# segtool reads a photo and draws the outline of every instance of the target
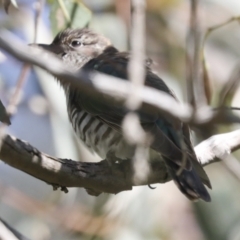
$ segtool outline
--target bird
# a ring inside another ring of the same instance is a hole
[[[207,202],[211,202],[211,198],[206,187],[212,189],[210,181],[206,173],[197,158],[192,145],[190,137],[190,130],[187,124],[182,122],[178,119],[172,119],[156,111],[152,111],[147,113],[140,109],[136,111],[139,117],[143,129],[152,136],[152,141],[149,147],[150,157],[150,161],[163,161],[171,178],[175,183],[181,192],[189,199],[193,201],[201,199]],[[127,142],[122,131],[122,123],[124,118],[129,111],[126,106],[99,100],[90,96],[70,82],[60,81],[56,78],[63,87],[66,97],[67,108],[69,119],[75,132],[88,149],[96,153],[104,159],[111,152],[119,159],[130,159],[134,156],[135,147]],[[66,29],[57,34],[51,44],[36,44],[40,47],[58,56],[71,71],[85,70],[86,71],[95,71],[119,78],[124,81],[129,81],[127,67],[132,53],[119,51],[111,42],[108,38],[94,31],[87,28],[79,29]],[[147,59],[145,65],[146,72],[145,81],[145,85],[163,92],[167,94],[177,101],[175,95],[161,78],[153,72]]]

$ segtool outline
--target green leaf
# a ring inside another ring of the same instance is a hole
[[[50,8],[50,18],[53,34],[55,35],[60,31],[68,27],[75,28],[81,28],[86,26],[89,22],[91,18],[92,14],[90,10],[79,0],[48,0],[48,1]]]
[[[9,125],[11,124],[9,117],[5,108],[0,99],[0,121]]]

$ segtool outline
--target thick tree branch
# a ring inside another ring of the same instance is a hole
[[[197,154],[198,158],[202,165],[207,165],[224,158],[225,157],[231,153],[239,149],[240,147],[240,130],[236,130],[231,132],[222,134],[215,135],[197,145],[195,148],[196,156]]]
[[[29,174],[54,186],[61,187],[63,191],[68,187],[82,187],[95,190],[91,194],[96,195],[102,192],[115,194],[119,192],[132,189],[132,187],[137,185],[133,180],[133,170],[132,163],[126,160],[118,163],[110,163],[110,161],[104,160],[98,163],[84,162],[78,162],[66,159],[55,158],[41,152],[26,142],[7,135],[3,140],[3,144],[0,153],[0,159],[9,165],[24,172]],[[216,135],[204,141],[195,147],[196,153],[202,165],[207,165],[217,161],[221,158],[240,148],[240,129],[229,133]],[[151,172],[148,179],[142,182],[136,183],[139,185],[144,185],[156,183],[164,183],[171,180],[168,175],[164,163],[160,162],[155,162],[150,164]],[[118,159],[110,159],[114,161]]]
[[[113,164],[114,161],[110,161],[104,160],[98,163],[82,162],[78,162],[66,159],[55,158],[41,152],[26,142],[7,135],[3,140],[3,144],[0,153],[0,158],[9,165],[57,187],[63,187],[63,191],[65,187],[82,187],[96,190],[95,194],[103,192],[110,193],[117,193],[126,190],[131,190],[134,185],[132,177],[134,176],[131,161],[124,161]],[[156,183],[162,183],[168,181],[168,175],[164,164],[162,162],[158,163],[153,163],[150,165],[152,172],[147,180],[137,184],[142,185]]]

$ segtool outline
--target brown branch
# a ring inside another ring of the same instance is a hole
[[[201,44],[200,23],[198,14],[199,10],[199,4],[202,2],[198,0],[190,0],[190,15],[189,28],[186,46],[187,44],[186,54],[187,52],[187,79],[188,101],[192,104],[194,108],[198,108],[200,106],[205,106],[207,103],[207,93],[205,90],[209,91],[207,79],[205,74],[205,80],[201,73],[202,69],[201,62]],[[204,79],[206,84],[204,86]]]
[[[124,161],[113,164],[114,160],[118,161],[118,159],[111,159],[111,163],[107,159],[97,163],[83,162],[78,162],[66,159],[55,158],[41,152],[29,144],[21,140],[15,138],[8,135],[3,140],[3,144],[0,153],[0,158],[6,163],[11,166],[31,175],[52,185],[55,187],[61,187],[65,191],[67,187],[82,187],[96,190],[95,194],[103,192],[116,194],[116,193],[127,190],[131,190],[135,184],[132,179],[134,172],[130,161]],[[164,163],[160,162],[151,164],[152,173],[146,181],[138,183],[138,185],[143,185],[155,183],[162,183],[169,180]]]
[[[197,53],[198,55],[198,50],[197,48],[199,39],[198,30],[198,26],[197,9],[198,1],[196,0],[190,0],[190,14],[189,25],[189,29],[187,37],[187,44],[188,48],[186,49],[187,71],[187,86],[188,100],[196,109],[196,99],[194,86],[196,82],[198,79],[198,58]]]
[[[102,192],[115,194],[122,191],[131,190],[133,186],[144,185],[156,183],[164,183],[170,181],[166,168],[163,162],[154,162],[150,163],[150,173],[147,180],[135,183],[133,180],[134,172],[133,167],[131,162],[127,160],[119,161],[112,156],[109,156],[111,161],[103,160],[97,163],[85,162],[77,162],[72,160],[56,158],[41,152],[29,144],[23,141],[7,135],[3,140],[3,144],[0,153],[0,157],[4,162],[13,167],[31,175],[56,187],[60,187],[65,191],[67,187],[82,187],[93,190],[91,195],[97,195]],[[240,148],[240,129],[229,133],[216,135],[204,141],[194,148],[202,165],[207,165],[220,160],[232,152]]]

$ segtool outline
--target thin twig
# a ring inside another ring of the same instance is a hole
[[[205,48],[207,40],[212,33],[217,30],[223,27],[236,21],[239,22],[240,22],[240,16],[235,16],[237,17],[231,17],[231,18],[224,22],[208,28],[205,34],[204,33],[203,41],[201,49],[201,58],[203,70],[207,78],[208,78],[208,84],[210,84],[209,82],[210,82],[207,64],[206,53]],[[228,82],[223,86],[222,91],[220,94],[220,99],[219,97],[220,102],[219,105],[220,105],[224,104],[229,92],[235,85],[238,80],[238,79],[235,78],[230,81],[226,81]],[[207,90],[205,91],[207,95]],[[210,86],[209,87],[210,89]]]
[[[127,100],[126,104],[129,109],[133,111],[137,110],[141,104],[141,99],[139,93],[145,81],[145,0],[132,0],[132,4],[133,12],[132,19],[131,42],[131,49],[132,54],[129,62],[128,69],[128,73],[129,79],[133,84],[133,89],[132,93]]]
[[[45,0],[38,0],[35,4],[36,14],[35,12],[34,28],[34,36],[33,43],[36,43],[37,39],[38,28],[42,12],[43,8],[45,4]]]
[[[71,18],[70,17],[67,9],[64,2],[62,1],[64,0],[58,0],[59,5],[67,22],[67,23],[71,22]]]
[[[14,93],[10,99],[8,107],[6,108],[8,116],[10,117],[14,114],[16,113],[18,103],[20,98],[21,92],[22,89],[27,76],[27,74],[29,71],[30,67],[28,64],[24,64],[24,65],[17,81],[16,87]],[[5,136],[8,125],[6,124],[2,124],[2,126],[0,126],[0,150],[2,145],[2,140],[4,137]]]
[[[74,2],[71,13],[70,17],[70,21],[68,22],[66,26],[67,28],[71,28],[77,11],[78,6],[79,7],[77,2]]]
[[[189,29],[187,39],[186,57],[187,63],[187,85],[188,101],[193,107],[193,114],[196,110],[197,106],[197,94],[195,91],[196,85],[198,85],[199,79],[199,48],[198,50],[199,44],[199,34],[198,11],[198,0],[190,0],[190,16]],[[180,145],[183,153],[182,158],[181,165],[177,172],[178,175],[180,175],[184,169],[187,163],[187,148],[181,132],[179,132]]]
[[[187,39],[186,57],[187,63],[187,85],[188,101],[193,107],[193,116],[199,107],[206,107],[206,98],[204,90],[204,85],[202,80],[200,77],[200,30],[199,23],[198,10],[199,0],[190,0],[190,14],[189,29]],[[182,161],[181,166],[176,174],[180,175],[184,169],[187,162],[187,147],[181,133],[179,133],[180,145],[183,152]]]
[[[17,107],[20,97],[22,89],[27,77],[27,75],[29,71],[29,66],[28,64],[24,64],[24,66],[22,68],[21,72],[17,81],[16,88],[14,93],[10,100],[9,104],[7,108],[7,111],[10,116],[11,116],[16,113]]]
[[[189,102],[192,103],[193,107],[195,108],[199,106],[205,106],[207,102],[204,90],[203,80],[200,75],[200,59],[201,55],[200,54],[201,47],[200,22],[199,24],[198,10],[199,0],[190,0],[191,5],[190,18],[190,22],[189,31],[187,39],[187,69],[188,73],[187,78],[188,94]]]
[[[232,106],[228,107],[229,106],[219,106],[221,107],[216,107],[212,109],[217,111],[220,110],[234,110],[239,111],[240,109],[240,107],[236,107]]]
[[[123,121],[123,132],[126,139],[136,146],[135,153],[133,158],[133,162],[135,171],[135,175],[134,177],[135,181],[140,181],[144,178],[147,178],[149,171],[148,160],[147,162],[148,155],[148,151],[146,147],[143,146],[146,144],[146,135],[143,129],[142,129],[138,115],[134,112],[141,106],[142,101],[140,95],[140,93],[145,81],[145,4],[145,0],[132,0],[132,19],[131,40],[131,44],[132,54],[128,66],[128,73],[129,79],[132,83],[132,88],[126,102],[126,105],[131,112],[127,114]]]
[[[195,109],[196,101],[194,91],[194,85],[196,74],[196,69],[194,69],[194,66],[196,66],[196,41],[198,38],[197,33],[198,29],[197,20],[197,0],[190,0],[190,12],[189,27],[189,31],[187,37],[187,43],[186,45],[188,46],[186,54],[187,60],[187,84],[188,102],[192,104]]]
[[[220,107],[228,103],[230,99],[229,100],[229,96],[232,97],[234,97],[230,95],[234,95],[234,94],[237,90],[239,85],[240,75],[240,65],[238,62],[238,64],[234,69],[228,81],[223,85],[219,94],[219,97],[218,104]]]
[[[240,20],[240,16],[235,16],[237,17],[232,17],[226,21],[222,23],[216,25],[208,28],[204,36],[203,43],[203,49],[205,45],[208,38],[210,34],[216,30],[225,26],[231,23],[236,21],[239,22]]]

